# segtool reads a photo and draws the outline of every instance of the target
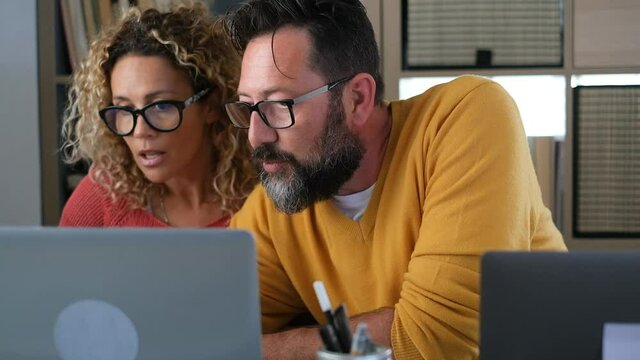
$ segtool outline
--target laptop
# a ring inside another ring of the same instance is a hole
[[[11,228],[0,228],[0,359],[126,360],[225,359],[261,359],[260,318],[255,244],[249,233],[237,230],[217,229],[174,229],[124,228],[114,229],[54,228]]]
[[[640,323],[640,252],[507,253],[487,253],[482,259],[480,331],[480,360],[505,360],[576,359],[585,360],[602,358],[603,330],[605,323]]]

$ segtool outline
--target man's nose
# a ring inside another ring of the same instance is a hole
[[[278,136],[276,130],[269,127],[263,120],[258,112],[254,111],[251,115],[250,120],[248,135],[250,144],[254,149],[266,143],[272,143],[276,141]]]

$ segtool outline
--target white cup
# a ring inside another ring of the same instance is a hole
[[[392,360],[392,351],[390,348],[380,345],[374,345],[374,350],[375,351],[360,355],[352,355],[348,353],[340,353],[328,351],[322,348],[317,352],[317,359],[320,360]]]

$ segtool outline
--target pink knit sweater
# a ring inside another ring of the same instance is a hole
[[[65,227],[170,227],[151,213],[145,209],[132,209],[128,200],[124,198],[117,199],[114,203],[103,187],[91,180],[87,175],[80,183],[67,202],[64,208],[59,225]],[[230,217],[224,217],[213,222],[207,225],[207,227],[227,227]]]

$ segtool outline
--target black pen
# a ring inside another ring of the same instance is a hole
[[[346,353],[350,352],[352,340],[352,336],[349,323],[349,319],[347,313],[345,304],[341,304],[335,311],[333,315],[336,333],[342,352]]]
[[[341,347],[337,338],[336,334],[332,325],[328,324],[323,325],[319,328],[321,337],[324,344],[325,349],[332,352],[341,352]]]

